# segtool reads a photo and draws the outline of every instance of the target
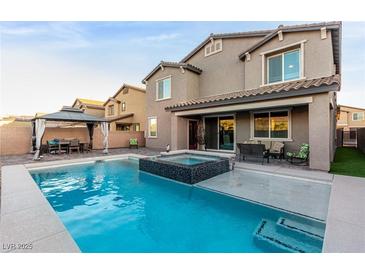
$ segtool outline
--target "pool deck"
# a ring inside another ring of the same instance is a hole
[[[250,169],[236,166],[234,170],[228,173],[222,174],[199,183],[196,185],[206,189],[230,195],[236,197],[241,198],[283,210],[319,220],[324,222],[326,219],[331,188],[331,181],[327,180],[323,180],[323,178],[329,179],[329,177],[317,172],[301,173],[300,179],[296,171],[292,170],[282,170],[276,172],[259,166],[255,169],[251,167]]]
[[[365,178],[353,177],[349,176],[335,175],[331,192],[324,243],[323,252],[365,252]]]
[[[252,199],[262,203],[268,203],[274,201],[282,204],[270,205],[282,208],[289,207],[293,212],[301,208],[318,214],[317,219],[325,218],[327,223],[324,243],[323,252],[365,252],[365,179],[361,178],[328,174],[324,172],[305,170],[295,167],[279,165],[261,165],[242,162],[237,162],[235,171],[221,175],[197,184],[203,187],[226,194],[247,199]],[[100,159],[107,159],[131,157],[143,157],[143,155],[156,155],[160,153],[152,150],[147,153],[139,152],[127,149],[126,152],[137,152],[137,154],[116,153],[106,156],[92,154],[80,155],[70,159],[69,156],[60,156],[52,161],[46,161],[34,162],[27,158],[15,157],[10,157],[10,161],[2,161],[2,177],[0,218],[0,252],[80,252],[78,247],[61,221],[30,175],[27,169],[53,165],[64,165]],[[239,172],[244,170],[268,173],[275,176],[288,176],[299,177],[309,182],[301,184],[294,183],[281,186],[277,184],[251,184],[249,187]],[[326,210],[326,202],[318,207],[318,201],[325,198],[328,188],[330,188],[330,195],[327,218],[323,215]],[[301,214],[306,215],[303,211]]]

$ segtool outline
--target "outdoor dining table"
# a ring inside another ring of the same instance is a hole
[[[61,154],[62,150],[62,147],[66,147],[67,154],[69,150],[70,141],[64,140],[60,140],[58,143],[58,154]]]

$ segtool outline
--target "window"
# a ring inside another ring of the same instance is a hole
[[[364,112],[355,112],[353,113],[352,114],[352,120],[355,121],[359,121],[364,120]]]
[[[148,120],[148,137],[153,138],[153,137],[157,137],[157,118],[155,117],[149,117]]]
[[[253,127],[252,131],[252,138],[263,139],[267,138],[268,139],[286,139],[290,138],[289,131],[289,111],[285,110],[286,111],[277,111],[265,112],[253,113],[252,118]]]
[[[286,52],[273,56],[267,58],[267,83],[271,83],[287,81],[292,80],[299,79],[301,74],[300,67],[300,49],[295,50]]]
[[[109,105],[108,108],[108,114],[109,116],[114,115],[114,105]]]
[[[122,112],[126,111],[126,102],[122,102],[121,106],[121,110]]]
[[[167,99],[171,98],[171,77],[163,79],[157,81],[156,90],[157,88],[156,100],[160,100]]]
[[[134,131],[138,132],[139,130],[140,132],[140,124],[139,123],[135,123],[134,126]]]
[[[205,46],[205,56],[208,56],[219,52],[222,51],[222,39],[217,39],[212,41]]]
[[[129,132],[131,128],[131,124],[123,124],[117,123],[116,126],[116,130],[119,131],[124,131]]]

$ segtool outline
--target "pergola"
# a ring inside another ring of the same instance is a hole
[[[108,122],[104,118],[100,118],[92,115],[86,114],[83,110],[70,107],[64,107],[59,111],[54,113],[48,114],[32,119],[32,140],[35,140],[35,146],[36,150],[34,155],[33,160],[38,160],[40,155],[40,151],[42,140],[45,130],[47,121],[65,122],[86,123],[89,135],[91,146],[93,138],[94,128],[96,124],[101,124],[101,129],[104,139],[103,138],[104,153],[108,153]]]

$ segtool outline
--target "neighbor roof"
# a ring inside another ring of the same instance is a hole
[[[75,108],[65,106],[58,112],[43,115],[39,117],[34,118],[33,120],[38,119],[43,119],[53,121],[57,121],[76,122],[103,122],[107,121],[103,118],[100,118],[92,115],[86,114],[82,110]]]
[[[345,105],[338,105],[338,108],[348,108],[356,110],[365,110],[365,108],[351,106]]]
[[[334,63],[336,64],[336,73],[340,73],[340,53],[341,47],[340,43],[341,31],[341,22],[333,21],[335,22],[324,22],[320,23],[306,24],[286,26],[281,25],[276,29],[271,32],[267,35],[260,41],[244,51],[239,55],[240,60],[244,60],[247,53],[251,53],[269,41],[277,35],[280,30],[284,33],[308,31],[319,30],[324,27],[328,30],[332,30],[332,43],[334,59]]]
[[[132,89],[142,92],[146,92],[145,88],[140,87],[124,83],[117,91],[113,96],[108,98],[107,101],[104,102],[103,105],[104,106],[111,100],[114,98],[114,99],[118,96],[120,92],[122,92],[125,88]]]
[[[220,105],[218,106],[263,100],[273,99],[276,97],[288,97],[328,91],[338,90],[340,85],[340,75],[335,75],[333,76],[325,77],[313,79],[296,81],[266,86],[254,89],[239,91],[206,97],[185,101],[167,107],[164,109],[173,111],[193,109],[215,106]]]
[[[180,62],[170,62],[162,61],[141,81],[144,83],[158,71],[162,67],[182,68],[193,72],[201,75],[202,69],[199,68],[188,63]]]
[[[83,104],[90,107],[96,107],[101,108],[99,107],[103,108],[103,106],[104,102],[102,101],[89,99],[81,98],[76,98],[72,106],[73,108],[77,102],[78,101],[82,104]]]

